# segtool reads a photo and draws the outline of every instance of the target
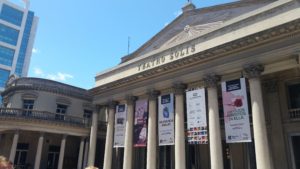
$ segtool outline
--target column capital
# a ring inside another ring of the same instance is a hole
[[[147,93],[149,100],[156,100],[160,93],[160,91],[152,89],[153,90],[148,91]]]
[[[118,102],[111,100],[110,101],[109,100],[107,104],[109,109],[115,109],[117,104],[118,104]]]
[[[177,83],[174,83],[172,87],[172,88],[174,92],[174,94],[180,95],[183,94],[186,88],[186,84],[180,83],[181,82]]]
[[[277,91],[278,85],[278,81],[276,80],[272,80],[264,82],[263,81],[263,86],[265,90],[269,93],[276,93]]]
[[[205,75],[205,77],[203,79],[204,83],[207,88],[213,88],[217,87],[219,80],[220,82],[221,77],[220,75],[212,74],[207,74],[209,75]]]
[[[126,97],[126,101],[127,105],[133,105],[137,99],[137,97],[136,96],[128,95]]]
[[[259,77],[264,70],[264,66],[260,64],[250,64],[252,65],[248,65],[244,66],[244,72],[246,73],[246,77],[251,78],[255,78]]]

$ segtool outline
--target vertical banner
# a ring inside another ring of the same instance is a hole
[[[166,94],[168,95],[159,96],[159,103],[158,128],[159,140],[159,144],[160,146],[165,145],[174,145],[174,94]]]
[[[207,124],[206,111],[205,90],[203,87],[202,89],[200,89],[189,91],[186,92],[187,115],[187,131],[188,143],[191,144],[208,144]]]
[[[135,110],[134,129],[134,147],[145,147],[147,144],[147,128],[148,110],[148,100],[138,100],[137,102],[136,100]]]
[[[245,78],[224,82],[222,82],[222,95],[223,99],[224,119],[225,125],[226,141],[227,143],[250,142],[251,142],[251,136],[249,119],[248,106]]]
[[[117,105],[116,108],[115,118],[114,133],[114,147],[124,147],[125,138],[126,122],[127,110],[127,106],[124,104],[120,105]]]

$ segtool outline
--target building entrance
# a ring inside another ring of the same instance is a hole
[[[298,136],[293,136],[291,137],[292,149],[294,165],[294,169],[300,169],[300,135],[296,135]]]

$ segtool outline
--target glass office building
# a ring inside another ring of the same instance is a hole
[[[4,90],[5,85],[10,75],[14,74],[20,77],[27,76],[30,59],[32,52],[33,44],[37,26],[38,19],[33,12],[28,9],[28,4],[26,7],[18,6],[6,0],[0,0],[0,92]]]

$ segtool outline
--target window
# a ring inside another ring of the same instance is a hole
[[[300,108],[300,82],[299,84],[295,84],[291,85],[288,86],[289,98],[289,108],[292,109],[296,109]]]
[[[18,40],[19,32],[18,30],[12,28],[2,24],[0,24],[0,41],[16,46]]]
[[[12,49],[7,48],[2,46],[0,46],[0,64],[4,65],[9,66],[11,67],[13,62],[13,59],[15,51]],[[1,38],[1,34],[0,36]]]
[[[67,105],[57,104],[56,114],[57,113],[55,116],[55,119],[60,120],[64,120],[65,115],[67,110]]]
[[[30,99],[24,99],[23,102],[23,109],[26,109],[23,111],[23,115],[28,116],[32,114],[32,111],[31,111],[33,108],[34,104],[34,100]]]
[[[58,146],[50,145],[48,150],[48,154],[47,169],[57,169],[58,165],[59,156],[60,150],[60,146]]]
[[[25,143],[18,143],[15,157],[14,164],[15,164],[17,168],[22,168],[26,166],[27,152],[28,152],[29,144]]]
[[[4,88],[7,81],[9,77],[10,72],[6,70],[2,69],[0,69],[0,88]]]
[[[29,41],[31,29],[34,17],[34,13],[30,11],[29,10],[25,26],[24,33],[22,38],[21,45],[17,62],[16,67],[16,71],[15,71],[18,76],[22,76],[23,67],[26,55],[28,43]]]
[[[89,110],[84,109],[83,119],[84,118],[90,119],[92,116],[92,112],[93,111]]]
[[[8,22],[18,26],[21,26],[23,16],[23,12],[12,7],[5,4],[3,4],[0,16],[0,18]]]

